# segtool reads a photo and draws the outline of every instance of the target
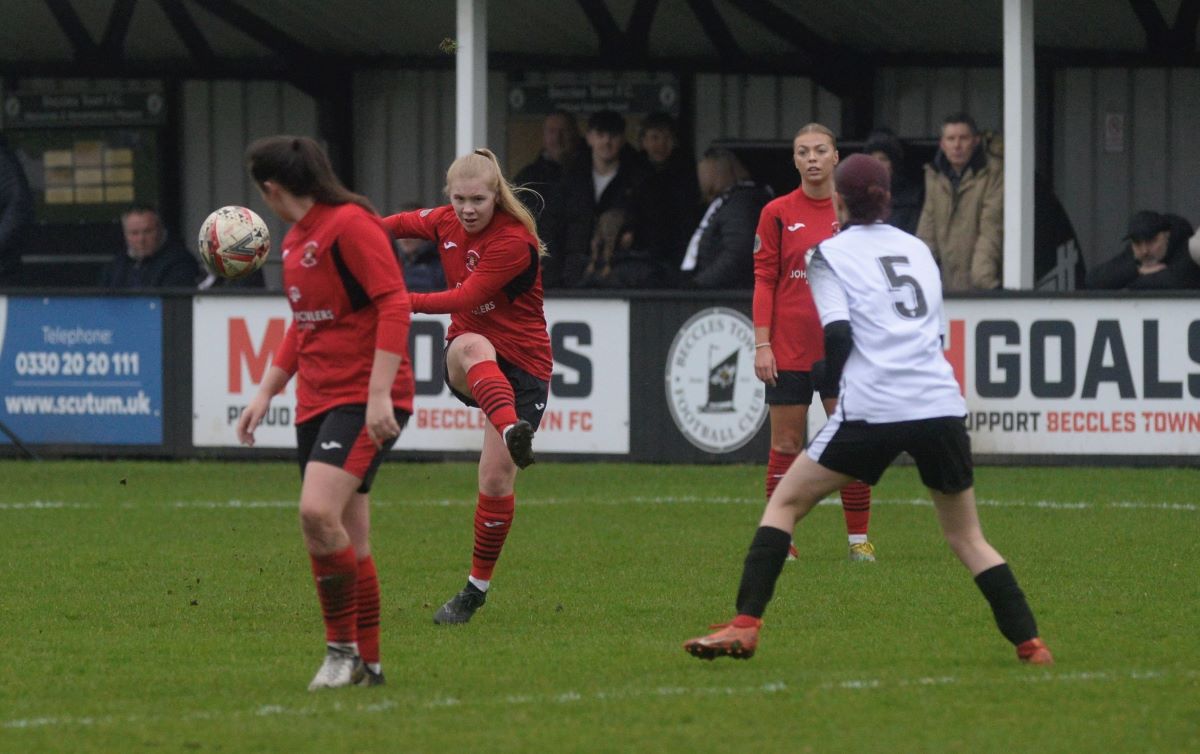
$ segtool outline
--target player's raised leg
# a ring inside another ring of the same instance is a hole
[[[529,423],[520,419],[516,411],[516,401],[512,385],[499,366],[495,349],[488,339],[478,334],[467,333],[457,337],[449,346],[446,358],[451,384],[460,392],[472,398],[484,412],[490,423],[505,441],[507,449],[517,467],[524,468],[534,463],[532,448],[533,428]]]
[[[720,630],[708,635],[691,639],[684,643],[685,650],[697,658],[710,660],[723,655],[746,660],[755,653],[763,615],[768,604],[788,553],[788,548],[795,525],[825,496],[849,482],[851,478],[819,465],[802,453],[783,477],[767,505],[746,557],[736,600],[736,615],[730,622],[711,626]]]

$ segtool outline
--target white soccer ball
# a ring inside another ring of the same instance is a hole
[[[208,270],[219,277],[235,279],[250,275],[264,264],[270,249],[270,235],[268,227],[260,216],[250,209],[239,206],[225,206],[214,211],[206,218],[199,232],[198,243],[200,256]]]

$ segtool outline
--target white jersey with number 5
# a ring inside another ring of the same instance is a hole
[[[941,339],[944,319],[940,272],[928,247],[918,238],[885,224],[853,225],[809,251],[808,278],[823,327],[838,320],[850,321],[853,345],[842,375],[838,410],[844,419],[883,423],[949,416],[966,416],[966,407],[952,369],[943,353]]]

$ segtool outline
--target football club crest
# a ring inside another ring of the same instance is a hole
[[[671,415],[680,431],[691,443],[702,450],[713,453],[727,453],[742,447],[756,435],[766,418],[765,385],[754,375],[754,324],[737,310],[715,306],[695,314],[678,331],[669,350],[665,374],[667,400]]]
[[[465,259],[465,265],[468,271],[474,271],[480,259],[480,255],[475,249],[471,249],[466,252]]]
[[[301,265],[307,268],[315,266],[318,262],[316,255],[319,244],[315,241],[310,241],[303,247],[303,256],[300,262]]]

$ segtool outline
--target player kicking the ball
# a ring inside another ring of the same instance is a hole
[[[889,176],[881,163],[865,155],[852,155],[837,168],[835,201],[843,230],[810,251],[807,272],[824,331],[826,359],[812,370],[819,389],[841,393],[836,412],[789,469],[771,496],[747,554],[736,601],[737,616],[714,633],[684,642],[685,651],[704,660],[724,656],[746,659],[755,654],[763,616],[785,561],[794,526],[825,496],[858,478],[873,486],[900,452],[909,452],[931,494],[947,544],[972,575],[990,605],[1001,633],[1015,646],[1020,661],[1049,666],[1053,656],[1039,637],[1034,617],[1009,566],[983,536],[975,507],[972,458],[965,426],[966,407],[941,345],[942,293],[939,271],[928,247],[913,236],[883,223],[890,205]]]
[[[544,249],[532,217],[515,196],[491,150],[479,149],[452,162],[446,177],[450,206],[400,213],[383,220],[393,236],[430,239],[437,242],[449,290],[441,292],[409,294],[413,312],[451,314],[445,354],[445,379],[453,394],[466,405],[480,407],[488,418],[479,465],[472,565],[466,586],[434,613],[435,624],[466,624],[485,602],[494,569],[509,532],[515,509],[515,481],[518,469],[533,464],[532,439],[545,410],[552,367],[551,347],[544,317],[540,259]]]

